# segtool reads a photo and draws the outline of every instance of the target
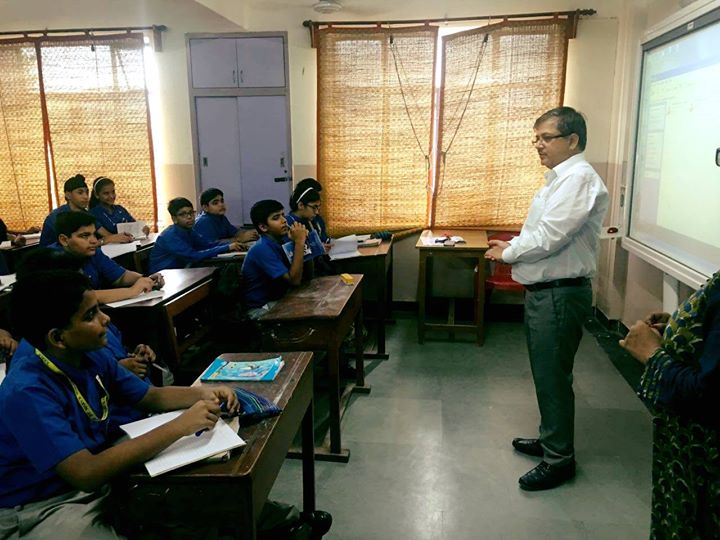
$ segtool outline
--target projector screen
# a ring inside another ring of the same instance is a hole
[[[708,277],[720,268],[720,9],[715,9],[693,21],[643,44],[643,53],[630,213],[629,238],[641,244],[645,252],[656,252],[662,259],[669,258],[661,267],[680,265]]]

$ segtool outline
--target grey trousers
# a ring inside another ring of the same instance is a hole
[[[592,290],[589,283],[581,286],[561,287],[525,292],[525,327],[529,356],[541,419],[539,430],[539,438],[544,451],[544,460],[552,465],[562,465],[574,460],[574,422],[575,410],[572,373],[575,355],[581,339],[584,319],[590,314],[592,299]]]

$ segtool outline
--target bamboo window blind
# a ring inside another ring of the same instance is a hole
[[[388,30],[380,28],[344,29],[327,28],[318,32],[318,177],[323,185],[324,213],[332,235],[385,229],[406,229],[423,225],[426,219],[429,178],[428,158],[431,149],[435,51],[437,38],[437,27],[422,26]]]
[[[34,57],[15,69],[17,77],[36,82],[23,93],[12,89],[7,93],[22,103],[32,121],[25,123],[36,135],[31,146],[26,145],[16,152],[34,165],[21,167],[16,159],[0,148],[0,174],[10,182],[0,194],[3,213],[10,228],[21,229],[40,224],[53,204],[63,204],[63,183],[69,177],[81,172],[89,181],[98,176],[107,176],[115,180],[119,198],[137,219],[154,223],[157,219],[154,170],[145,77],[142,34],[126,34],[80,37],[42,37],[33,40]],[[29,54],[18,52],[28,47],[27,43],[1,43],[0,50],[15,51],[7,54]],[[4,98],[0,105],[2,117],[18,123],[15,111],[7,107]],[[6,130],[8,138],[16,138],[24,135],[14,128]],[[0,84],[0,95],[5,96],[5,84]],[[53,191],[49,189],[51,177],[54,181]],[[1,60],[4,72],[6,64],[4,55]]]
[[[539,115],[562,104],[564,85],[569,21],[562,19],[511,21],[443,37],[444,78],[441,96],[436,190],[433,207],[433,224],[439,226],[479,226],[499,229],[520,226],[524,221],[533,195],[542,184],[544,170],[531,143],[533,122]],[[473,88],[472,79],[477,70]]]

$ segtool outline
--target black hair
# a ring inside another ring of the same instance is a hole
[[[553,118],[557,118],[557,128],[564,137],[575,133],[578,137],[578,147],[580,151],[584,151],[587,140],[587,131],[585,119],[581,113],[570,107],[559,107],[546,112],[535,121],[534,126],[536,128],[544,122]]]
[[[309,177],[301,180],[296,186],[295,191],[301,192],[308,188],[313,188],[315,191],[320,192],[322,191],[322,186],[315,178]]]
[[[80,228],[85,226],[96,225],[96,218],[91,214],[84,211],[72,211],[68,212],[64,212],[57,215],[55,227],[58,236],[62,234],[68,237],[70,236]]]
[[[192,202],[186,198],[182,197],[177,197],[169,201],[167,209],[171,216],[176,216],[179,211],[183,208],[189,207],[194,209]]]
[[[309,203],[320,201],[320,193],[307,183],[305,186],[298,185],[291,196],[289,204],[292,211],[296,211],[300,202],[306,205]]]
[[[257,202],[252,206],[250,214],[252,222],[258,232],[263,234],[258,225],[267,225],[267,220],[270,215],[278,211],[282,211],[284,207],[278,200],[271,200],[262,200]]]
[[[103,188],[108,185],[114,185],[114,181],[106,176],[101,176],[96,178],[93,182],[93,186],[90,192],[89,208],[92,208],[100,204],[100,201],[98,195]]]
[[[79,188],[86,188],[88,187],[86,183],[85,178],[82,174],[77,174],[65,181],[64,186],[64,192],[67,193]]]
[[[16,335],[25,339],[38,349],[46,349],[46,336],[54,328],[65,329],[81,305],[85,291],[91,290],[91,285],[87,277],[79,272],[67,270],[51,270],[33,273],[30,278],[26,277],[17,281],[14,285],[11,295],[10,306],[11,321]]]
[[[23,279],[32,274],[52,270],[66,270],[79,272],[85,261],[81,258],[72,256],[62,250],[50,248],[38,248],[29,252],[20,260],[16,269],[16,277],[18,280]]]
[[[216,188],[209,188],[202,193],[200,198],[200,202],[201,206],[209,204],[211,200],[218,196],[224,197],[224,193],[220,189]]]

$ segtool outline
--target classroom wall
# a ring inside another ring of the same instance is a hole
[[[679,0],[586,0],[580,3],[567,0],[468,0],[387,2],[383,0],[345,0],[346,11],[326,17],[310,10],[313,0],[65,0],[9,0],[2,3],[0,30],[131,25],[166,24],[163,52],[157,54],[160,105],[154,120],[159,199],[161,207],[173,196],[196,197],[190,127],[185,32],[288,31],[290,84],[294,177],[314,175],[316,163],[315,52],[310,48],[308,30],[302,26],[302,20],[357,20],[450,17],[596,8],[597,15],[580,20],[577,39],[570,41],[565,102],[586,113],[589,126],[588,158],[607,182],[613,201],[607,224],[622,224],[624,209],[619,203],[626,178],[632,107],[635,100],[638,51],[641,36],[647,29],[680,9]],[[597,306],[610,318],[629,323],[651,309],[657,309],[662,302],[661,272],[632,255],[628,255],[615,240],[603,240],[596,294]],[[415,301],[417,272],[416,237],[399,241],[396,247],[394,300]]]

